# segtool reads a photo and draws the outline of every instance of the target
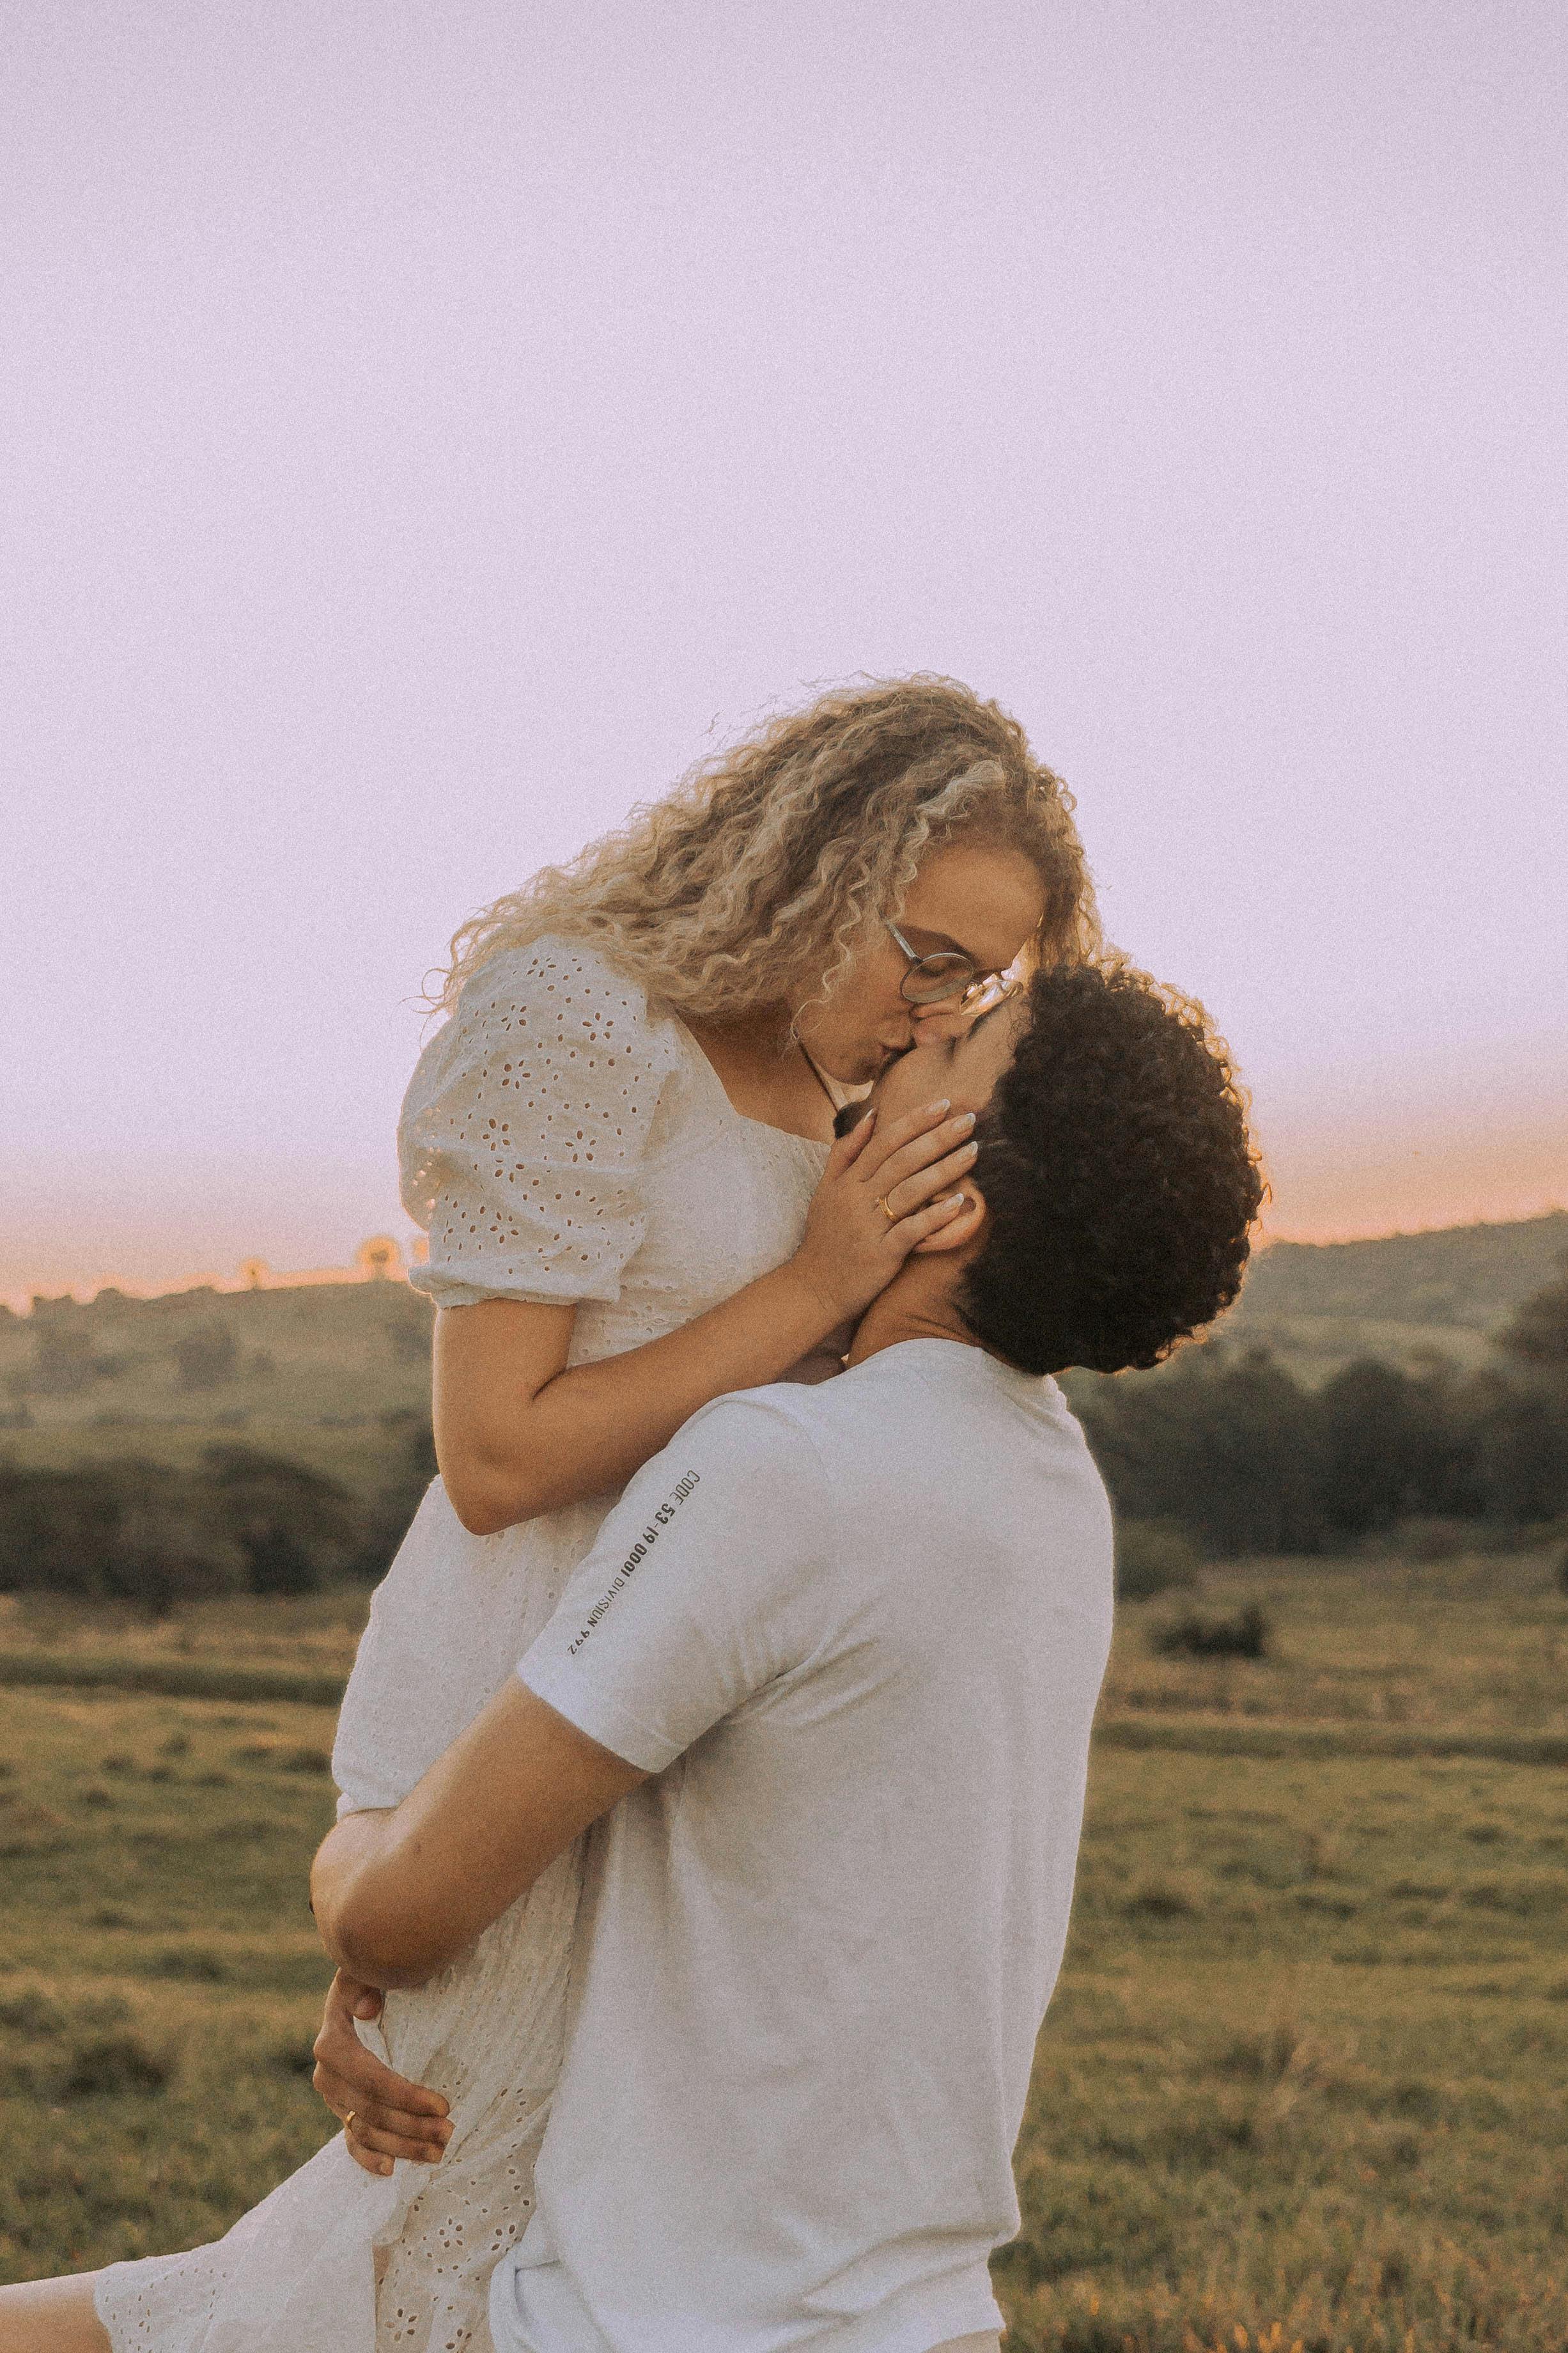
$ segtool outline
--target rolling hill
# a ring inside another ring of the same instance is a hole
[[[1568,1258],[1568,1213],[1561,1210],[1521,1221],[1478,1224],[1332,1244],[1274,1243],[1257,1254],[1226,1330],[1233,1338],[1264,1342],[1306,1374],[1321,1377],[1352,1356],[1372,1355],[1406,1362],[1438,1351],[1469,1365],[1486,1356],[1489,1337],[1524,1301],[1554,1279]]]
[[[42,1462],[133,1453],[192,1461],[215,1436],[300,1458],[366,1486],[389,1447],[404,1442],[408,1419],[427,1409],[430,1308],[402,1282],[384,1280],[222,1293],[205,1288],[144,1300],[104,1291],[91,1303],[40,1299],[26,1316],[0,1311],[0,1447],[20,1461]],[[1258,1254],[1225,1335],[1268,1345],[1305,1378],[1320,1379],[1352,1356],[1369,1354],[1410,1363],[1437,1351],[1471,1365],[1486,1356],[1489,1334],[1555,1275],[1568,1250],[1568,1212],[1330,1245],[1278,1242]]]

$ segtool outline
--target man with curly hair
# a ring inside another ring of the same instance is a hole
[[[593,1824],[570,2042],[537,2171],[537,2205],[519,2247],[496,2266],[489,2318],[497,2353],[925,2353],[997,2345],[986,2259],[1018,2226],[1010,2166],[1037,2034],[1065,1946],[1092,1715],[1110,1642],[1112,1541],[1105,1492],[1052,1373],[1152,1365],[1236,1296],[1262,1189],[1232,1071],[1202,1013],[1126,968],[1093,966],[1045,974],[958,1037],[916,1049],[881,1081],[872,1109],[884,1119],[939,1091],[977,1114],[978,1154],[963,1215],[911,1257],[856,1331],[847,1373],[815,1388],[778,1384],[710,1404],[638,1475],[511,1682],[395,1811],[348,1817],[322,1846],[312,1883],[322,1934],[343,1969],[378,1987],[421,1982],[462,1950]]]

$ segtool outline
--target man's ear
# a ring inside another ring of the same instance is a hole
[[[962,1250],[977,1241],[983,1230],[987,1214],[984,1198],[971,1179],[963,1187],[965,1208],[957,1213],[938,1231],[916,1245],[910,1255],[949,1254]]]

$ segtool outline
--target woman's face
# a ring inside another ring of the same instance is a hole
[[[981,977],[1005,971],[1038,931],[1045,911],[1045,889],[1031,860],[1016,849],[956,843],[934,850],[921,862],[897,925],[916,955],[959,952],[968,956]],[[900,994],[910,961],[880,923],[844,972],[826,1003],[810,1003],[797,1014],[796,1035],[820,1067],[846,1086],[865,1085],[910,1047],[951,1035],[958,999],[916,1007]]]

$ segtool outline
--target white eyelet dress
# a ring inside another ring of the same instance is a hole
[[[673,1331],[790,1256],[829,1148],[741,1117],[689,1033],[587,944],[551,936],[483,965],[417,1063],[399,1125],[404,1203],[430,1236],[429,1268],[415,1277],[442,1307],[501,1298],[577,1303],[571,1362],[599,1360]],[[574,1848],[458,1962],[422,1989],[388,1996],[382,2032],[361,2031],[400,2071],[445,2093],[456,2130],[437,2168],[400,2162],[388,2180],[361,2171],[338,2136],[216,2242],[186,2254],[113,2265],[100,2275],[95,2307],[119,2353],[492,2353],[484,2301],[495,2260],[520,2237],[531,2211],[533,2161],[560,2062],[568,1952],[580,1887],[581,1854]],[[467,1534],[436,1481],[374,1601],[341,1714],[333,1762],[342,1811],[395,1804],[496,1692],[541,1628],[616,1496],[611,1492],[488,1538]]]

